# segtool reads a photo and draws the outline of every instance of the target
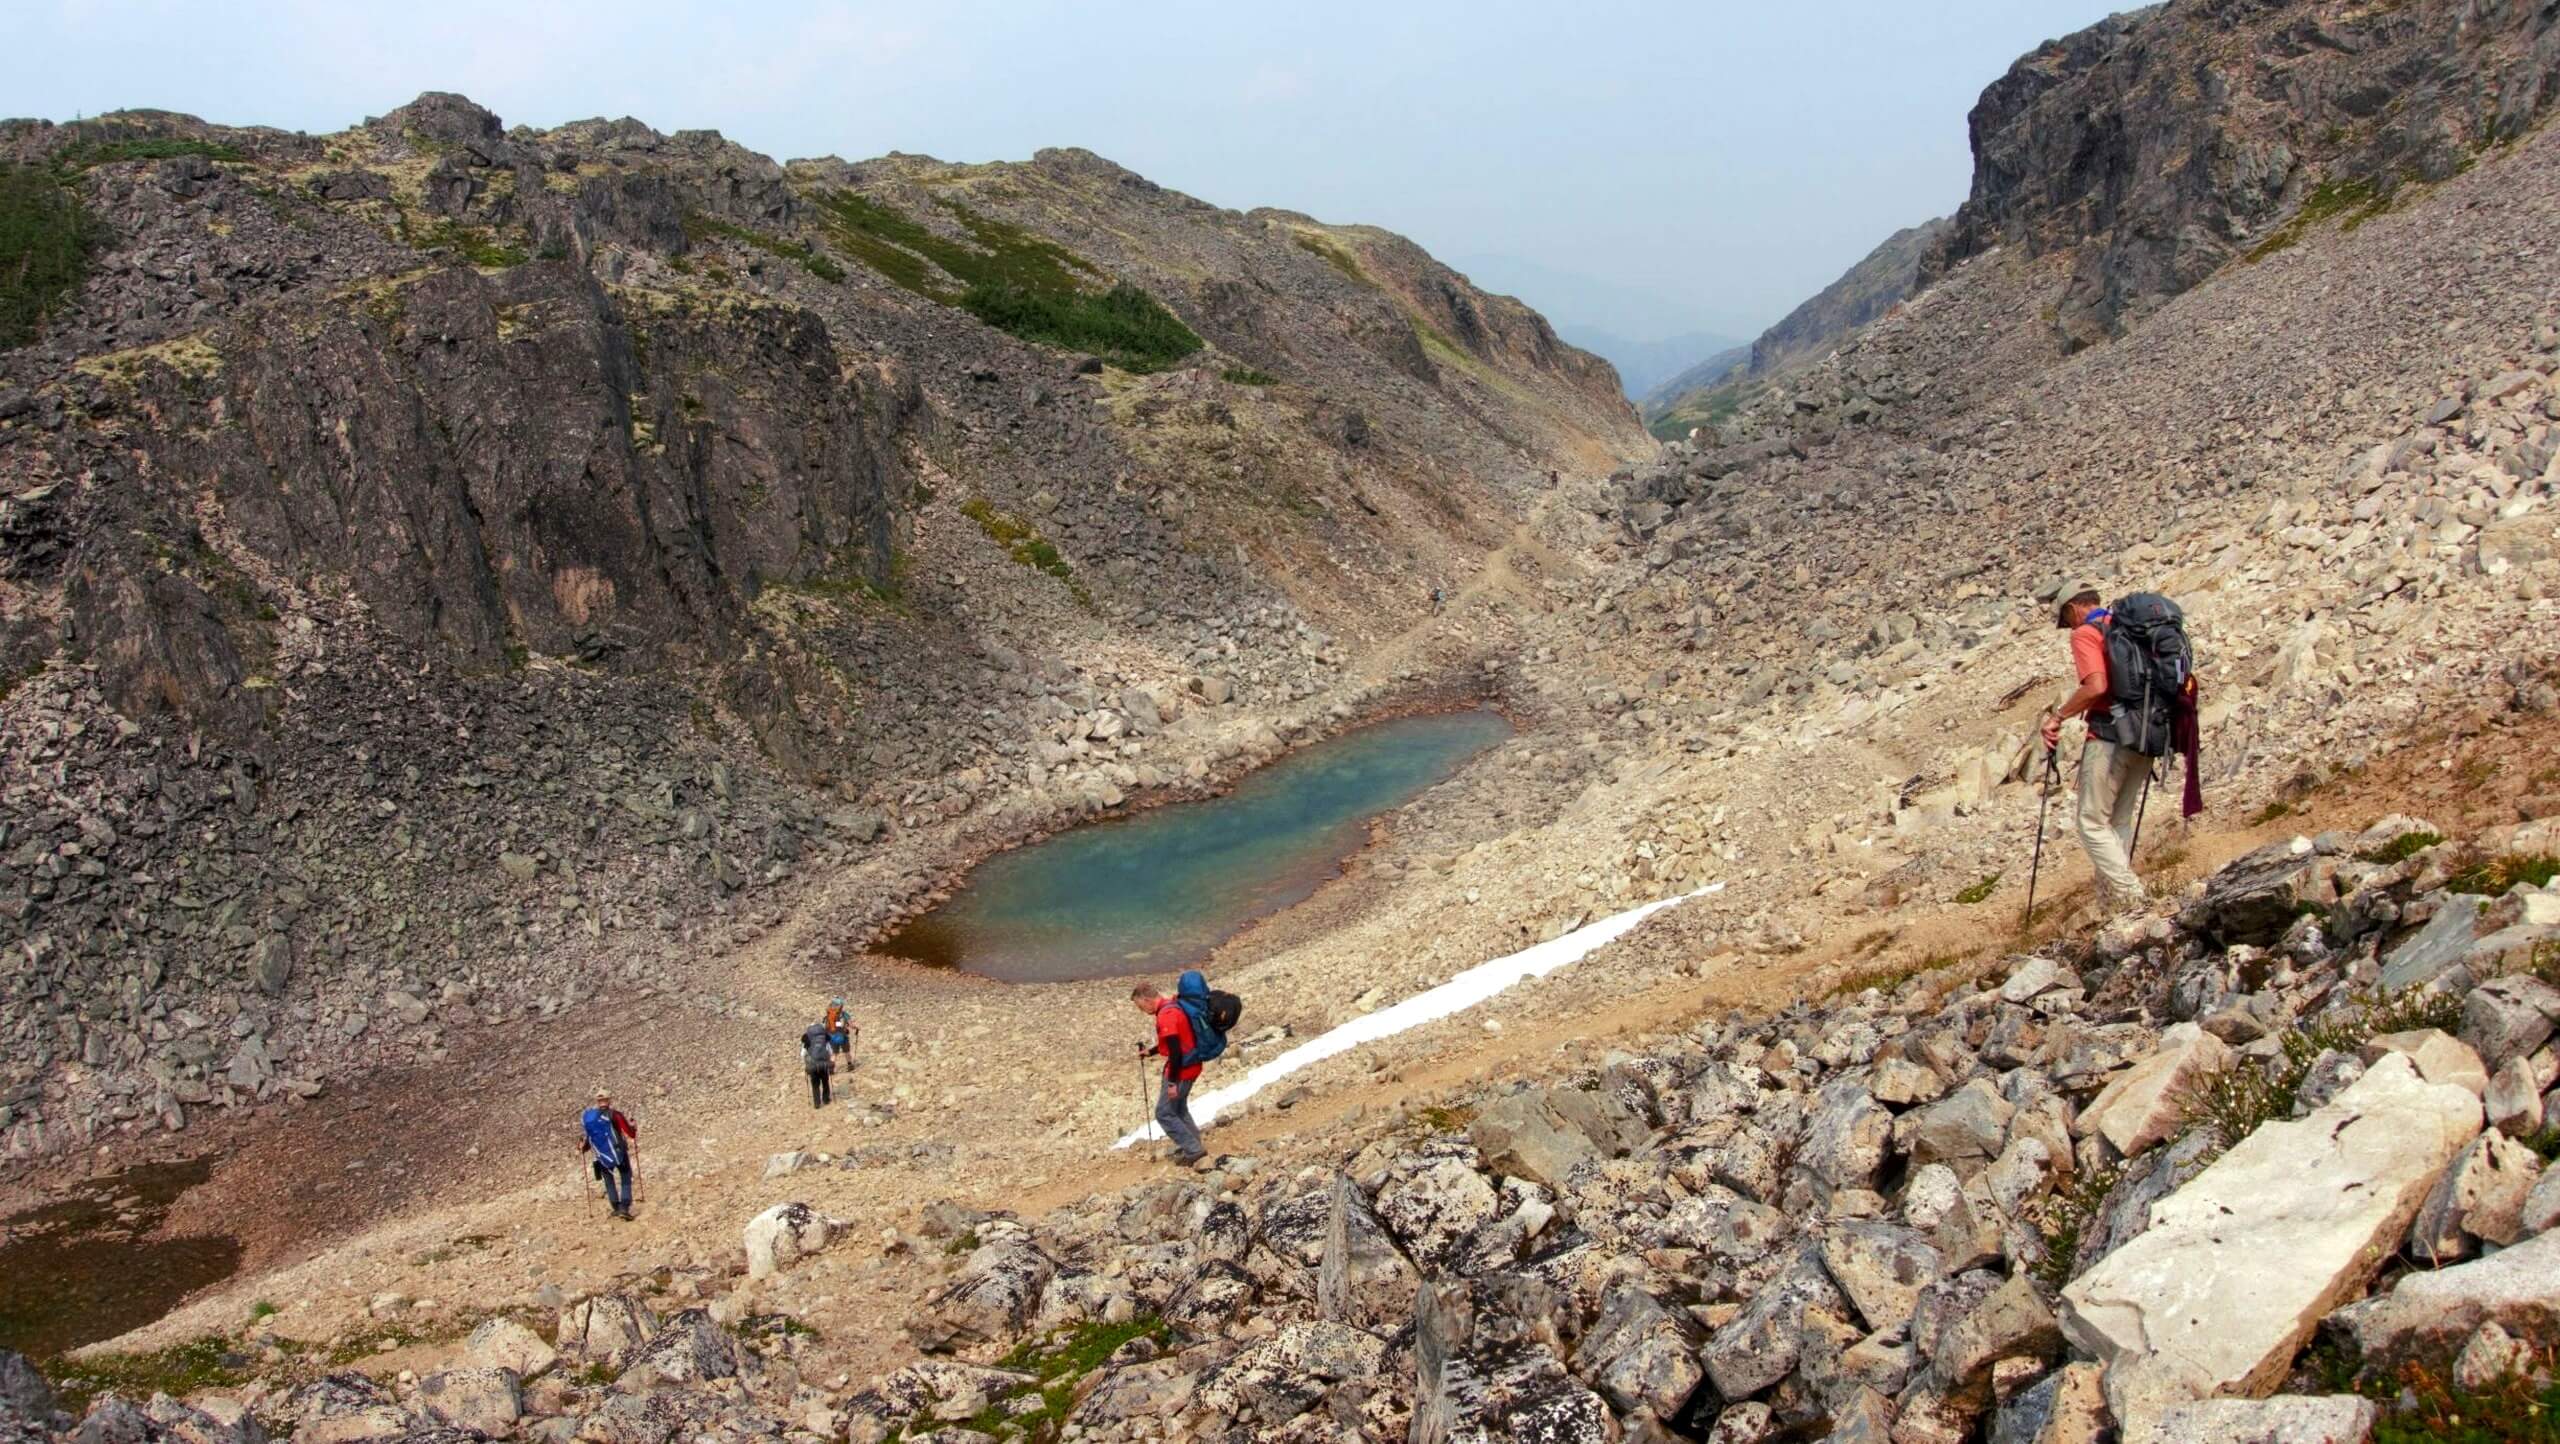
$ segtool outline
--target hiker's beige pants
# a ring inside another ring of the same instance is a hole
[[[2144,778],[2151,760],[2136,751],[2096,738],[2089,738],[2079,760],[2077,824],[2079,836],[2095,872],[2101,901],[2115,907],[2132,906],[2144,901],[2145,893],[2129,857]]]

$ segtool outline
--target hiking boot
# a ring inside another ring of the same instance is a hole
[[[1170,1160],[1177,1168],[1192,1169],[1199,1167],[1207,1158],[1205,1152],[1174,1153]]]

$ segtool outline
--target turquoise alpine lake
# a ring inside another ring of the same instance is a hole
[[[1364,843],[1366,821],[1408,802],[1511,734],[1510,724],[1490,710],[1476,710],[1387,720],[1300,750],[1245,778],[1227,795],[1084,826],[989,860],[971,872],[953,898],[877,945],[887,954],[1012,982],[1041,982],[1172,971],[1195,964],[1250,923],[1306,898]]]

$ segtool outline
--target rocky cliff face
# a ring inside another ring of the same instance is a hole
[[[1969,120],[1976,167],[1971,193],[1924,270],[1923,284],[1996,245],[2071,255],[2071,276],[2055,307],[2055,333],[2070,348],[2107,338],[2257,244],[2297,212],[2381,205],[2404,183],[2439,181],[2469,166],[2485,148],[2514,140],[2560,97],[2560,13],[2547,4],[2491,3],[2443,7],[2174,0],[2111,18],[2027,55],[1984,92]]]
[[[1895,233],[1842,275],[1759,336],[1741,358],[1713,358],[1669,384],[1646,407],[1655,433],[1676,438],[1728,411],[1746,395],[1752,383],[1810,359],[1871,322],[1908,296],[1917,284],[1921,262],[1944,235],[1949,223],[1942,217]]]
[[[651,945],[774,920],[761,897],[813,857],[847,858],[908,825],[1019,832],[1150,789],[1193,785],[1327,708],[1344,638],[1389,632],[1549,481],[1648,447],[1607,366],[1387,232],[1206,206],[1080,151],[976,168],[910,157],[777,163],[703,131],[663,135],[631,119],[512,130],[462,97],[432,94],[335,136],[286,135],[155,112],[0,128],[0,160],[91,218],[90,272],[0,364],[0,742],[11,762],[0,796],[0,934],[13,956],[0,1131],[20,1153],[299,1086],[368,1028],[412,1027],[425,1054],[448,1023],[563,1006],[610,968],[627,983],[676,962]],[[70,1061],[86,1060],[81,1103],[58,1095]],[[892,878],[871,905],[889,907],[922,873]],[[1189,699],[1200,725],[1159,739]]]

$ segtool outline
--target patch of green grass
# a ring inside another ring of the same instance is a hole
[[[2332,219],[2344,217],[2342,230],[2350,233],[2391,206],[2391,196],[2370,179],[2346,178],[2323,181],[2310,188],[2296,214],[2246,254],[2247,261],[2256,262],[2296,245],[2311,228]]]
[[[807,244],[783,239],[697,212],[687,216],[684,225],[688,237],[697,242],[713,236],[725,237],[777,257],[795,262],[824,281],[842,282],[846,274],[842,267],[824,252]]]
[[[943,1250],[946,1255],[957,1257],[975,1252],[983,1242],[973,1228],[962,1232],[946,1242]]]
[[[1203,348],[1202,340],[1152,296],[1123,280],[1098,293],[1089,287],[1103,277],[1098,267],[1051,241],[948,200],[938,202],[971,237],[967,242],[938,233],[908,215],[856,193],[838,190],[814,199],[835,244],[904,289],[931,300],[968,311],[987,324],[1029,342],[1088,352],[1132,372],[1158,371]]]
[[[1256,368],[1239,366],[1225,368],[1221,373],[1222,379],[1233,384],[1261,387],[1265,387],[1277,384],[1280,378]]]
[[[973,284],[958,304],[990,325],[1025,340],[1091,353],[1133,372],[1157,371],[1202,348],[1202,341],[1188,327],[1147,293],[1123,280],[1099,297],[1081,291],[1054,293],[1001,284]]]
[[[2549,854],[2518,854],[2488,860],[2466,869],[2448,882],[2447,889],[2458,893],[2491,896],[2504,894],[2520,882],[2538,888],[2547,887],[2560,872],[2560,858]]]
[[[254,1302],[249,1310],[251,1320],[261,1320],[271,1317],[280,1312],[279,1306],[269,1301],[262,1299]]]
[[[1472,1109],[1454,1108],[1432,1104],[1419,1110],[1414,1115],[1415,1121],[1427,1132],[1452,1132],[1464,1129],[1471,1123],[1474,1113]]]
[[[76,292],[88,274],[91,257],[109,239],[105,228],[88,210],[75,189],[58,174],[35,166],[0,165],[0,351],[31,341],[42,323]]]
[[[247,1380],[246,1358],[233,1352],[228,1340],[209,1336],[143,1353],[109,1355],[84,1359],[65,1357],[50,1365],[47,1372],[64,1407],[77,1414],[95,1396],[111,1391],[139,1400],[158,1392],[181,1398],[197,1391],[235,1387]]]
[[[1987,876],[1957,893],[1953,901],[1960,905],[1973,905],[1987,900],[1996,888],[2003,875],[1997,873]]]
[[[153,161],[191,155],[224,162],[241,162],[248,158],[237,149],[209,141],[177,138],[141,138],[127,140],[79,142],[58,151],[52,156],[54,167],[66,174],[76,174],[96,166],[134,161]]]
[[[1037,1381],[993,1402],[970,1419],[951,1424],[917,1420],[889,1439],[926,1439],[939,1431],[965,1429],[1031,1444],[1055,1444],[1074,1405],[1078,1382],[1133,1340],[1149,1337],[1161,1344],[1171,1341],[1171,1329],[1158,1318],[1140,1317],[1120,1324],[1080,1324],[1019,1344],[998,1363],[998,1367],[1033,1374]],[[1036,1395],[1038,1406],[1015,1412],[1018,1403]]]
[[[1346,278],[1360,285],[1374,287],[1374,283],[1349,252],[1323,237],[1302,233],[1295,237],[1296,247],[1320,258]]]
[[[999,510],[982,498],[973,498],[962,503],[959,510],[978,524],[983,533],[1003,547],[1016,562],[1064,580],[1072,579],[1072,568],[1049,542],[1027,523],[1010,513]]]
[[[1915,961],[1891,963],[1846,974],[1825,993],[1827,999],[1850,997],[1871,988],[1887,994],[1913,978],[1954,966],[1969,959],[1973,954],[1968,953],[1932,954]]]
[[[2374,1444],[2560,1444],[2560,1380],[2550,1380],[2556,1350],[2541,1330],[2525,1329],[2521,1335],[2529,1356],[2523,1368],[2474,1392],[2454,1383],[2450,1348],[2438,1348],[2383,1366],[2355,1357],[2351,1346],[2325,1334],[2305,1353],[2303,1369],[2331,1393],[2358,1393],[2381,1406],[2373,1436]]]
[[[448,248],[476,267],[496,269],[523,265],[530,259],[528,253],[519,247],[498,240],[487,227],[472,225],[448,218],[439,220],[414,233],[410,243],[419,249]]]
[[[2384,844],[2360,854],[2361,860],[2382,865],[2395,864],[2446,841],[2442,834],[2426,830],[2413,830],[2399,834]]]
[[[2254,827],[2268,824],[2293,814],[2294,808],[2291,803],[2283,800],[2276,800],[2267,804],[2250,818],[2248,825]]]
[[[413,1266],[426,1267],[444,1263],[466,1254],[483,1250],[496,1241],[495,1236],[486,1234],[466,1234],[457,1236],[443,1244],[415,1255],[411,1260]]]

